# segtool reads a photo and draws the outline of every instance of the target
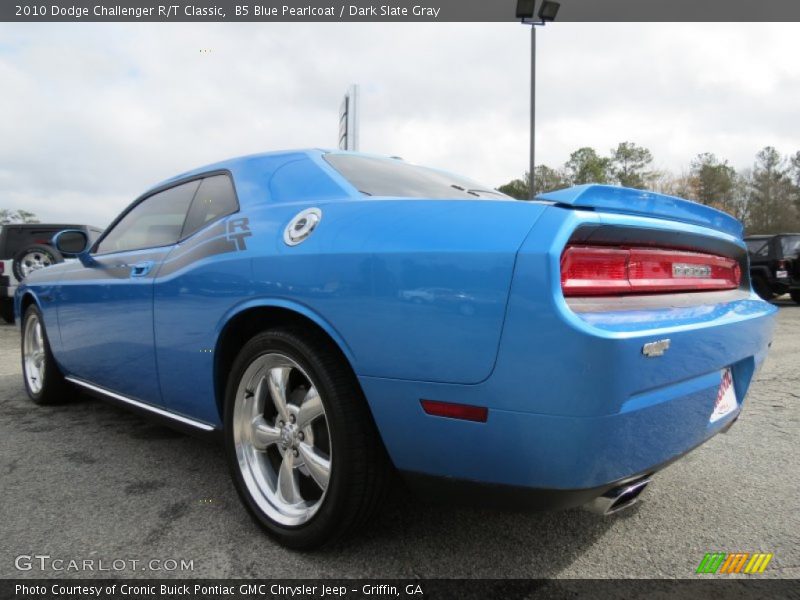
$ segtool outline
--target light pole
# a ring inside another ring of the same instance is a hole
[[[518,0],[516,10],[516,17],[524,24],[531,26],[531,66],[530,83],[531,87],[530,98],[530,154],[529,159],[530,199],[535,198],[535,184],[534,180],[535,166],[535,91],[536,69],[536,27],[545,25],[549,21],[554,21],[560,7],[560,3],[548,0],[543,0],[537,14],[538,19],[534,19],[534,13],[536,0]]]

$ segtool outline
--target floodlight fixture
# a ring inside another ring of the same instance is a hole
[[[534,14],[535,6],[535,0],[518,0],[516,8],[516,18],[520,19],[533,18]]]
[[[549,0],[543,0],[538,12],[537,15],[542,22],[554,21],[558,12],[560,7],[560,3]]]

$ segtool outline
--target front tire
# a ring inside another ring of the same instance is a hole
[[[66,382],[52,354],[41,313],[34,304],[27,308],[23,319],[21,347],[23,378],[29,398],[35,403],[41,405],[50,405],[62,403],[66,400]]]
[[[319,336],[280,329],[262,332],[245,344],[233,364],[226,391],[225,416],[226,453],[236,489],[252,517],[274,538],[285,546],[296,549],[313,549],[340,538],[364,523],[376,509],[385,489],[388,472],[388,460],[361,390],[349,366],[333,344]]]

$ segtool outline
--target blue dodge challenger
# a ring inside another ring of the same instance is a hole
[[[73,385],[194,431],[223,434],[235,487],[253,518],[286,547],[313,548],[337,538],[359,526],[379,505],[394,471],[433,498],[464,497],[542,508],[588,505],[607,514],[631,505],[656,471],[734,424],[751,381],[770,345],[775,308],[752,293],[741,223],[720,211],[678,198],[620,187],[586,185],[543,194],[534,201],[518,201],[468,179],[394,159],[355,153],[309,150],[261,154],[220,162],[170,179],[137,198],[93,244],[82,231],[60,231],[53,244],[72,260],[32,273],[16,292],[16,312],[21,317],[23,378],[30,398],[39,405],[64,401]]]

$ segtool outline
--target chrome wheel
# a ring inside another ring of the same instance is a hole
[[[331,476],[332,456],[329,429],[324,407],[316,386],[304,370],[290,357],[277,353],[269,353],[257,357],[250,363],[238,385],[233,412],[233,441],[241,475],[252,498],[264,513],[279,524],[286,526],[302,525],[311,519],[323,503]]]
[[[29,388],[32,394],[39,394],[42,390],[44,384],[46,357],[42,325],[38,315],[34,313],[26,321],[23,336],[24,375]]]
[[[26,278],[31,272],[54,264],[52,257],[45,253],[40,251],[32,251],[32,252],[25,254],[20,261],[19,269]]]

